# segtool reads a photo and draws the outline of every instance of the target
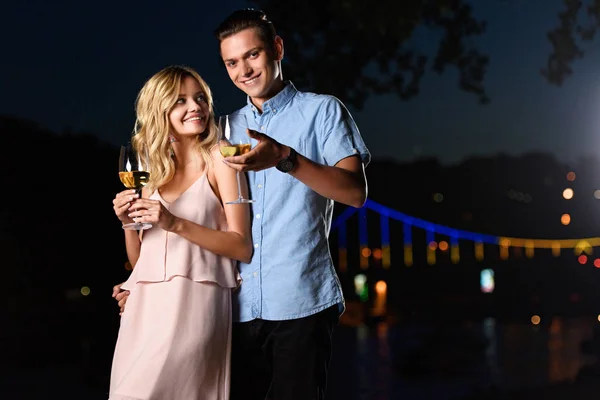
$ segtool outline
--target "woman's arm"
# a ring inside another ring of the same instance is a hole
[[[136,191],[131,189],[118,192],[113,201],[113,208],[116,215],[123,225],[134,221],[128,214],[131,213],[134,208],[132,206],[137,201],[138,195],[134,192]],[[126,252],[128,260],[133,267],[134,267],[139,257],[140,251],[140,233],[134,230],[124,230],[125,238]]]
[[[136,264],[140,254],[140,249],[141,245],[140,234],[138,231],[132,230],[124,230],[125,234],[125,240],[126,252],[128,260],[132,267],[134,269]]]
[[[212,171],[216,182],[215,193],[222,202],[227,220],[228,228],[226,232],[212,229],[196,224],[190,221],[175,217],[171,231],[204,248],[216,254],[244,262],[249,262],[252,255],[252,244],[250,222],[250,212],[249,205],[243,204],[225,204],[225,202],[237,198],[237,189],[236,172],[223,163],[217,145],[211,152],[213,159]],[[243,194],[247,197],[248,193],[247,181],[244,174],[240,174],[240,181]]]

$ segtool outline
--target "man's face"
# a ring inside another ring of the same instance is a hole
[[[262,104],[280,91],[283,86],[280,73],[279,63],[283,54],[283,46],[281,38],[277,37],[274,46],[274,53],[268,49],[254,29],[247,29],[228,37],[220,43],[221,55],[231,80],[238,88],[247,94],[258,108],[262,110]]]

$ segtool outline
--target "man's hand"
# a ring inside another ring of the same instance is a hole
[[[273,167],[282,159],[289,154],[289,148],[269,136],[247,128],[248,136],[258,141],[258,144],[249,152],[244,155],[225,157],[224,161],[227,165],[236,170],[241,172],[252,171],[258,171]]]
[[[124,311],[126,303],[130,293],[128,290],[121,290],[122,283],[119,284],[114,286],[113,289],[112,297],[118,302],[118,305],[120,309],[119,315],[122,315]]]

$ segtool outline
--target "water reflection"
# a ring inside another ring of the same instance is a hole
[[[548,384],[572,381],[583,368],[596,362],[595,356],[581,353],[582,345],[593,354],[600,353],[600,322],[595,318],[542,318],[537,326],[528,321],[518,322],[501,321],[490,318],[475,322],[417,322],[341,325],[334,332],[333,356],[330,369],[327,399],[334,400],[432,400],[476,399],[475,394],[489,393],[494,387],[502,391],[520,388],[539,388]],[[88,346],[91,341],[84,346],[81,354],[87,354],[92,362],[69,359],[54,359],[46,366],[25,365],[21,368],[13,367],[5,369],[0,376],[0,398],[15,399],[43,399],[60,392],[63,399],[105,400],[110,363],[100,363],[96,346]],[[560,399],[594,398],[600,390],[600,385],[596,384],[583,396],[575,396],[565,388],[552,388],[545,392],[557,393],[562,390],[565,395]],[[526,396],[517,397],[510,394],[509,399],[550,398],[536,389]],[[586,380],[599,382],[598,368],[587,371]],[[503,397],[485,396],[487,400]],[[596,334],[596,340],[588,342]]]
[[[505,322],[489,318],[477,322],[445,323],[402,323],[394,324],[380,323],[372,327],[360,326],[340,326],[335,334],[329,393],[331,399],[430,399],[443,400],[457,399],[492,389],[511,389],[543,386],[552,383],[573,381],[582,367],[595,361],[594,356],[582,354],[582,343],[592,338],[594,328],[598,321],[592,318],[569,318],[555,317],[536,325],[527,322]]]

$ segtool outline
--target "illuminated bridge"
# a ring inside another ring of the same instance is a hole
[[[347,207],[332,222],[331,248],[341,279],[346,282],[346,291],[351,284],[358,295],[367,297],[369,291],[375,296],[388,286],[405,297],[411,290],[415,297],[428,290],[430,296],[434,296],[437,289],[431,289],[434,285],[452,287],[454,297],[458,297],[468,292],[469,301],[483,293],[494,292],[494,272],[504,274],[504,292],[508,295],[517,295],[521,291],[520,301],[543,301],[553,295],[557,299],[564,298],[566,302],[592,298],[585,293],[598,292],[596,284],[600,284],[600,275],[596,272],[600,265],[600,258],[594,257],[594,247],[600,246],[600,237],[561,239],[542,239],[498,236],[453,228],[411,216],[385,206],[369,199],[362,208]],[[588,267],[574,275],[572,266]],[[360,287],[368,275],[370,289]],[[468,288],[460,282],[469,280]],[[382,288],[375,287],[381,281]],[[426,278],[416,276],[428,274]],[[358,283],[357,278],[364,280]]]

